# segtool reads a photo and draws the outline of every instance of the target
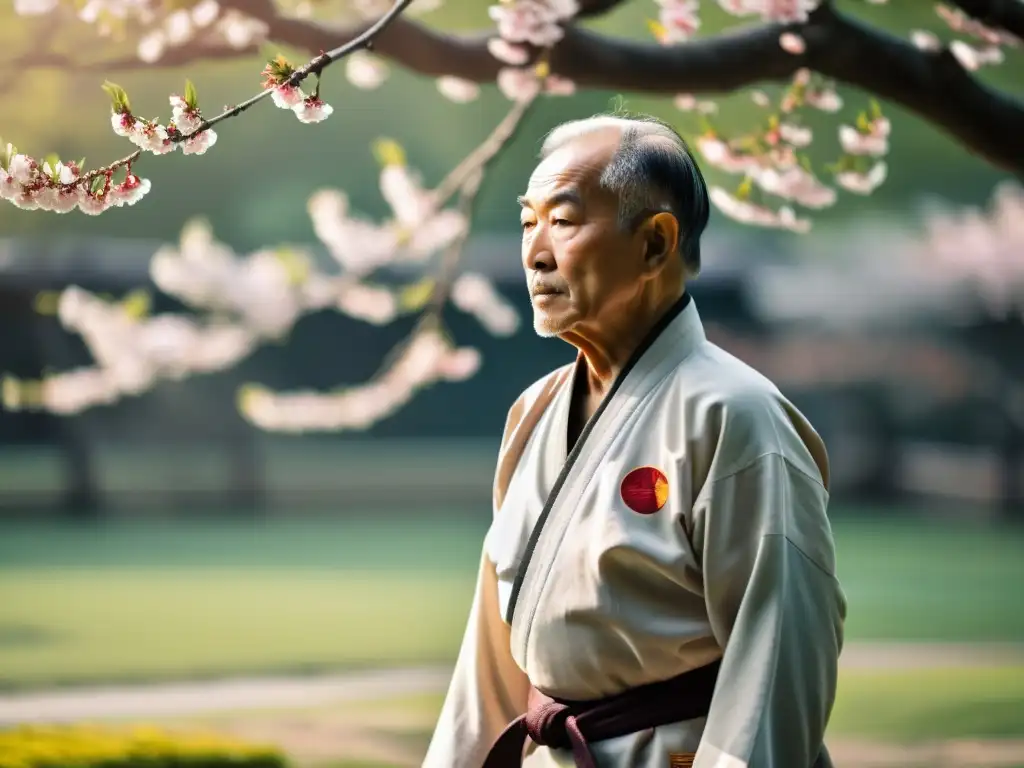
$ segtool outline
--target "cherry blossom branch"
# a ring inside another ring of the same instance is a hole
[[[968,15],[992,28],[1005,30],[1020,39],[1024,40],[1024,4],[1018,0],[948,0]]]
[[[174,121],[166,127],[144,120],[138,120],[131,112],[127,94],[118,86],[108,82],[104,87],[113,99],[113,123],[115,132],[132,139],[140,148],[123,158],[84,174],[76,163],[48,162],[42,165],[27,155],[18,154],[9,144],[4,158],[0,159],[0,195],[25,209],[40,208],[66,213],[77,206],[86,213],[97,214],[114,205],[131,205],[147,193],[151,185],[132,173],[131,167],[145,149],[161,155],[180,145],[188,152],[200,154],[216,141],[216,135],[211,129],[220,122],[240,114],[267,97],[272,97],[277,105],[297,109],[296,114],[306,122],[317,122],[330,114],[330,109],[319,100],[319,78],[324,68],[358,50],[369,48],[375,38],[409,6],[412,0],[396,0],[388,11],[360,34],[318,55],[304,66],[295,70],[280,57],[263,70],[268,79],[259,93],[211,118],[204,117],[199,110],[197,97],[190,82],[184,97],[172,96],[171,103],[174,107]],[[307,99],[298,86],[310,75],[316,75],[318,82],[314,95]],[[123,167],[127,169],[125,182],[112,186],[113,173]]]
[[[444,178],[433,193],[435,205],[443,205],[451,194],[448,190],[460,189],[458,209],[468,220],[472,220],[477,194],[487,168],[497,157],[515,134],[537,97],[537,95],[515,102],[513,107],[485,140]],[[442,257],[439,273],[439,278],[432,295],[428,312],[440,315],[450,295],[464,249],[465,240],[469,233],[468,228],[460,239],[451,245]]]
[[[310,75],[319,76],[323,70],[333,63],[358,50],[371,48],[375,38],[383,32],[410,4],[413,0],[396,0],[393,6],[383,16],[354,38],[341,44],[325,53],[321,53],[304,66],[296,70],[283,82],[278,86],[298,87]],[[208,120],[204,119],[196,129],[179,140],[190,138],[229,118],[236,116],[274,93],[274,89],[265,89],[249,99],[224,111],[220,114]]]
[[[455,192],[463,188],[475,173],[484,171],[498,155],[502,149],[514,135],[522,120],[536,99],[535,95],[529,98],[516,102],[503,119],[486,139],[454,168],[447,175],[438,185],[432,194],[435,206],[443,206]]]
[[[804,23],[759,25],[668,46],[623,40],[570,25],[550,53],[550,71],[585,87],[646,93],[728,93],[765,81],[782,81],[804,68],[874,93],[912,111],[960,141],[969,150],[993,164],[1018,175],[1024,175],[1024,158],[1018,137],[1024,134],[1024,103],[989,88],[970,75],[949,51],[922,51],[909,42],[855,20],[824,3]],[[493,33],[455,35],[429,29],[418,22],[401,18],[375,39],[373,51],[410,70],[429,76],[449,75],[476,82],[493,82],[504,65],[489,53],[487,42]],[[266,23],[274,40],[314,51],[359,34],[332,30],[310,21],[278,17],[271,4],[248,4],[248,0],[229,0],[224,4],[242,8]],[[807,43],[804,52],[795,55],[779,47],[780,36],[787,33],[799,34]]]
[[[442,313],[451,300],[462,310],[475,315],[492,333],[513,333],[519,319],[482,276],[458,273],[469,232],[468,225],[449,240],[442,253],[431,292],[413,332],[386,355],[379,370],[363,384],[328,393],[304,391],[277,393],[255,385],[244,386],[239,396],[239,406],[244,416],[261,429],[279,431],[332,430],[362,428],[390,415],[410,399],[416,391],[442,380],[458,381],[471,376],[480,364],[479,353],[470,347],[454,347],[446,337]],[[425,197],[431,209],[438,210],[455,191],[458,195],[456,214],[467,223],[472,220],[474,206],[487,168],[508,144],[539,94],[518,100],[488,137]]]
[[[1024,103],[979,83],[948,50],[926,51],[838,12],[828,3],[822,3],[804,24],[767,24],[667,46],[622,40],[570,26],[550,54],[551,71],[584,87],[651,93],[727,93],[767,80],[782,81],[804,68],[875,93],[909,109],[960,141],[969,150],[997,166],[1019,175],[1024,174],[1024,160],[1015,137],[1024,134]],[[397,18],[373,37],[372,50],[408,69],[428,76],[452,76],[475,82],[493,82],[504,65],[488,52],[487,43],[494,33],[454,35],[436,31],[408,18]],[[310,51],[322,51],[362,39],[374,26],[342,33],[311,21],[281,16],[271,0],[222,0],[221,4],[266,24],[271,39]],[[1001,0],[953,0],[966,14],[1019,35],[1024,31],[1024,3]],[[620,4],[619,0],[592,0],[581,3],[576,17],[598,16]],[[174,65],[208,56],[209,48],[186,46],[168,53]],[[794,55],[779,47],[779,37],[786,33],[797,33],[807,42],[804,52]]]

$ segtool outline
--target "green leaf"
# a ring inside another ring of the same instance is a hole
[[[862,112],[857,116],[856,126],[861,133],[869,133],[871,129],[871,123],[866,113]]]
[[[184,99],[189,108],[194,110],[198,108],[198,96],[197,91],[192,81],[187,79],[186,83]]]
[[[56,291],[42,291],[36,295],[34,302],[34,308],[37,314],[48,316],[53,316],[57,315],[60,298],[60,293]]]
[[[385,138],[381,138],[374,142],[373,147],[373,152],[379,164],[385,167],[393,165],[403,166],[407,163],[404,151],[401,145],[396,140]]]
[[[884,116],[879,102],[875,99],[871,99],[870,103],[872,118],[876,120]]]
[[[302,285],[309,279],[310,271],[310,265],[308,259],[301,253],[287,247],[278,248],[274,253],[275,257],[279,260],[286,270],[287,278],[290,285]]]
[[[401,289],[399,296],[399,305],[405,311],[415,311],[422,308],[430,301],[435,287],[436,281],[430,278],[426,278]]]
[[[741,200],[746,200],[749,196],[753,188],[753,179],[751,176],[747,176],[741,184],[737,188],[736,193],[736,197]]]
[[[121,302],[121,306],[125,314],[132,319],[140,319],[145,317],[150,313],[151,305],[151,298],[149,292],[144,289],[138,289],[130,292]]]
[[[101,193],[106,184],[106,180],[103,175],[92,178],[90,185],[90,191],[95,195]]]
[[[86,157],[84,156],[77,162],[77,166],[80,172],[84,172]]]
[[[114,112],[119,114],[131,111],[129,98],[125,90],[120,86],[110,81],[105,81],[101,88],[112,98],[112,108]]]
[[[58,163],[60,163],[60,159],[57,154],[51,152],[44,157],[44,162],[49,163],[51,170],[51,175],[55,176]]]

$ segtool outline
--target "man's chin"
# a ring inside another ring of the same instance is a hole
[[[534,329],[537,335],[543,338],[552,338],[557,337],[571,329],[572,323],[569,318],[554,316],[535,310],[534,313]]]

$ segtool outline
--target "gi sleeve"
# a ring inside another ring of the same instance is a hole
[[[715,638],[723,649],[722,666],[704,733],[693,768],[809,768],[817,762],[835,696],[846,609],[845,598],[836,579],[834,544],[826,513],[828,493],[819,479],[796,467],[780,453],[767,453],[704,487],[694,506],[694,548],[702,559],[706,606]]]
[[[510,628],[503,620],[500,608],[496,568],[483,548],[472,605],[454,671],[436,727],[422,768],[479,768],[493,743],[508,724],[526,711],[529,692],[529,680],[511,656]],[[523,416],[523,403],[521,397],[509,412],[502,441],[501,457],[505,458],[511,436]],[[507,473],[500,459],[495,481],[495,514],[501,505]]]

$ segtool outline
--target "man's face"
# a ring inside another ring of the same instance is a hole
[[[620,231],[618,224],[618,199],[598,186],[601,173],[618,148],[620,133],[612,129],[577,139],[555,151],[539,164],[532,175],[525,195],[521,199],[522,257],[533,306],[535,331],[542,336],[561,336],[582,327],[600,330],[603,322],[625,308],[640,290],[643,250],[641,238]]]

